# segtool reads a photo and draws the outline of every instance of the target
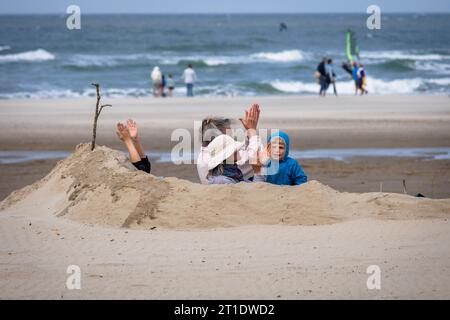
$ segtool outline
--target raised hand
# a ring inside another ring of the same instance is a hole
[[[134,140],[136,140],[138,137],[138,129],[137,124],[134,120],[130,119],[127,120],[127,125],[129,133],[130,133],[130,137]]]
[[[116,126],[116,133],[120,140],[124,141],[128,139],[130,139],[130,134],[128,128],[123,124],[119,122]]]
[[[251,129],[256,130],[259,119],[260,111],[259,105],[257,104],[253,104],[251,108],[247,111],[245,111],[245,117],[239,119],[243,125],[246,130],[250,130]]]

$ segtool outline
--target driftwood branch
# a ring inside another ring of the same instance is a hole
[[[95,149],[96,142],[97,124],[100,114],[104,107],[113,107],[110,104],[100,105],[100,101],[101,97],[100,92],[100,87],[98,83],[92,83],[92,85],[96,87],[96,93],[97,99],[93,125],[93,129],[91,147],[91,151]]]

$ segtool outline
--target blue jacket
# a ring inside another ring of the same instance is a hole
[[[358,78],[358,70],[359,70],[358,66],[355,66],[352,71],[353,78],[355,81],[358,80],[359,76]]]
[[[303,171],[301,167],[296,160],[288,156],[289,154],[289,137],[286,133],[282,132],[277,133],[273,134],[268,138],[268,144],[274,137],[279,137],[285,141],[286,148],[285,153],[283,159],[279,163],[279,169],[277,173],[272,175],[267,175],[266,182],[279,185],[299,185],[307,182],[307,176]],[[268,163],[268,168],[270,168],[273,160]]]

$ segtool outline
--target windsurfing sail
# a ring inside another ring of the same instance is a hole
[[[359,48],[357,42],[356,34],[353,30],[348,30],[346,36],[346,48],[347,58],[350,63],[354,61],[359,60]]]

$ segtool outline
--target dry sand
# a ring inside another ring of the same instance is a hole
[[[0,204],[0,299],[21,298],[69,299],[74,298],[155,298],[199,298],[296,299],[300,298],[427,299],[450,299],[450,230],[449,225],[450,199],[422,199],[400,194],[339,192],[326,184],[350,191],[377,191],[379,178],[387,181],[385,189],[400,190],[399,180],[405,176],[412,192],[436,192],[437,197],[449,198],[449,160],[427,162],[416,159],[359,159],[346,163],[329,160],[312,160],[304,164],[312,179],[308,184],[296,187],[284,187],[261,184],[242,184],[230,186],[204,186],[176,178],[161,179],[135,170],[122,153],[104,146],[91,153],[81,144],[72,156],[58,163],[48,175],[35,183],[13,193]],[[139,121],[145,148],[149,150],[171,150],[170,132],[177,127],[192,130],[193,121],[210,114],[239,117],[245,107],[256,101],[263,109],[261,127],[284,129],[292,136],[293,148],[398,147],[450,147],[450,100],[443,96],[419,96],[413,97],[346,97],[319,99],[315,97],[281,97],[218,99],[136,99],[105,101],[114,107],[103,112],[99,129],[99,143],[114,148],[122,148],[114,134],[114,123],[132,117]],[[73,150],[79,141],[89,141],[93,100],[0,100],[1,150]],[[5,194],[48,173],[55,161],[46,160],[18,165],[1,165],[2,177],[1,189]],[[168,164],[162,164],[153,171],[156,175],[186,177],[194,182],[195,168],[184,169]],[[74,264],[82,268],[82,290],[66,289],[67,267]],[[381,290],[368,290],[366,268],[374,264],[382,268]]]
[[[299,186],[276,186],[265,183],[242,183],[235,185],[218,185],[206,186],[175,178],[159,178],[135,169],[123,153],[103,146],[99,146],[92,152],[89,143],[78,145],[73,155],[60,162],[46,177],[31,185],[14,192],[0,204],[0,208],[13,212],[37,211],[42,215],[64,217],[84,223],[114,227],[149,229],[156,227],[172,229],[200,229],[266,224],[299,225],[319,225],[369,217],[387,219],[447,218],[450,211],[450,199],[439,200],[413,197],[406,195],[382,193],[353,194],[339,192],[316,181],[311,181]]]

